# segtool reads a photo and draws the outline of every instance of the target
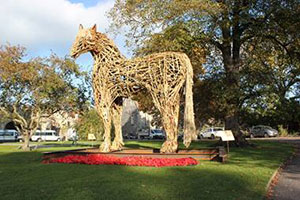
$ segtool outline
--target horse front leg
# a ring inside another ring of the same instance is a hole
[[[111,150],[111,117],[109,107],[105,106],[102,106],[100,111],[102,116],[104,128],[104,140],[100,146],[100,152],[110,152]]]
[[[178,127],[179,109],[179,105],[180,101],[179,94],[172,103],[170,102],[166,104],[162,110],[163,111],[162,116],[162,121],[166,134],[166,140],[162,145],[161,149],[160,150],[161,153],[174,153],[177,151],[178,145]]]
[[[121,122],[122,112],[122,105],[114,105],[112,109],[113,122],[115,129],[115,137],[111,147],[111,150],[116,151],[121,150],[124,145],[123,141],[122,130]]]

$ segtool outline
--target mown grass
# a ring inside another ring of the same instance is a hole
[[[293,150],[291,145],[274,142],[260,141],[256,141],[256,147],[240,148],[231,148],[230,157],[227,163],[223,164],[215,162],[205,161],[200,162],[197,166],[183,167],[171,167],[161,168],[141,167],[93,165],[58,164],[41,164],[42,151],[54,151],[81,147],[58,147],[39,149],[29,152],[23,152],[17,149],[17,146],[0,146],[0,199],[75,199],[150,199],[228,199],[263,199],[266,193],[266,186],[272,174],[283,161],[292,154]],[[159,148],[162,142],[141,142],[129,141],[125,144],[130,147],[150,147]],[[198,148],[211,145],[211,142],[198,142],[193,144],[191,148]]]

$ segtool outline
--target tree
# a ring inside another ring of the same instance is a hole
[[[103,128],[103,124],[102,120],[98,114],[98,112],[93,108],[89,108],[91,109],[86,110],[81,116],[75,126],[75,128],[79,134],[79,137],[82,139],[86,139],[88,138],[88,134],[93,134],[96,136],[97,140],[101,140],[99,139],[102,138],[104,130]]]
[[[80,72],[78,66],[71,60],[67,58],[60,58],[55,55],[45,58],[37,58],[25,61],[25,47],[5,45],[0,47],[0,112],[13,120],[19,132],[23,135],[24,141],[22,148],[29,151],[29,142],[30,138],[37,129],[42,115],[46,115],[50,116],[55,113],[63,110],[69,112],[82,109],[86,106],[87,98],[82,87],[77,87],[84,78],[84,74]]]
[[[280,15],[285,14],[291,11],[292,14],[286,16],[288,19],[299,16],[299,1],[263,0],[218,0],[214,1],[198,0],[171,0],[165,1],[155,0],[151,1],[125,0],[117,0],[109,15],[113,21],[112,29],[119,30],[124,24],[128,31],[127,36],[131,42],[137,45],[138,53],[145,51],[148,52],[150,42],[152,46],[161,44],[157,47],[163,49],[162,45],[164,46],[170,42],[169,46],[176,47],[176,43],[168,38],[159,44],[157,38],[162,38],[167,35],[178,35],[178,25],[183,25],[187,31],[188,35],[179,43],[187,48],[179,49],[186,53],[194,60],[191,56],[191,50],[194,43],[196,47],[205,47],[208,53],[206,57],[208,62],[203,66],[211,70],[216,66],[222,66],[221,73],[223,77],[223,84],[222,101],[224,101],[223,111],[225,120],[225,128],[232,130],[235,136],[237,145],[244,145],[245,141],[239,126],[240,114],[241,106],[244,100],[243,88],[241,88],[242,72],[246,66],[244,60],[247,60],[247,45],[253,38],[265,40],[270,39],[269,30],[275,33],[278,31],[282,31],[279,27],[276,20]],[[222,59],[214,59],[219,57]],[[298,55],[295,49],[295,54]]]
[[[246,61],[244,58],[245,66],[242,72],[242,78],[241,85],[243,89],[243,104],[242,109],[244,121],[247,120],[253,125],[253,123],[263,123],[271,125],[275,127],[280,124],[292,131],[298,130],[300,122],[298,112],[300,104],[298,92],[297,88],[300,83],[300,54],[299,50],[300,42],[300,35],[298,28],[300,25],[299,6],[299,2],[291,2],[287,3],[282,1],[283,6],[275,6],[272,13],[269,18],[269,23],[264,24],[264,28],[256,30],[258,36],[250,39],[245,45],[247,52],[244,52],[244,56],[248,58]]]

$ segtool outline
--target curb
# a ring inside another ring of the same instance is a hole
[[[274,178],[279,174],[283,166],[282,167],[282,163],[275,171],[269,180],[266,187],[266,190],[268,193],[271,188],[270,187],[272,182],[274,182]]]
[[[271,200],[273,196],[273,187],[277,184],[279,176],[282,170],[285,166],[285,162],[281,164],[275,171],[269,180],[267,185],[266,188],[266,199]],[[290,160],[290,159],[291,158],[287,159]]]

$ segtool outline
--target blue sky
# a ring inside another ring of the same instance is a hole
[[[85,7],[92,7],[96,5],[97,5],[98,2],[102,3],[100,2],[110,1],[108,0],[69,0],[70,2],[75,3],[83,3]]]
[[[0,2],[0,21],[1,25],[0,32],[0,44],[2,45],[8,43],[15,45],[19,44],[26,47],[28,51],[28,57],[42,56],[48,56],[52,51],[60,56],[64,56],[68,54],[72,43],[77,33],[80,22],[85,27],[89,27],[96,23],[99,31],[104,32],[106,31],[109,25],[109,20],[106,16],[105,13],[111,9],[114,3],[114,0],[8,0]],[[124,37],[121,35],[113,39],[120,49],[122,53],[128,57],[130,54],[125,46]],[[92,62],[92,57],[89,55],[85,55],[76,60],[77,63],[91,68]]]

